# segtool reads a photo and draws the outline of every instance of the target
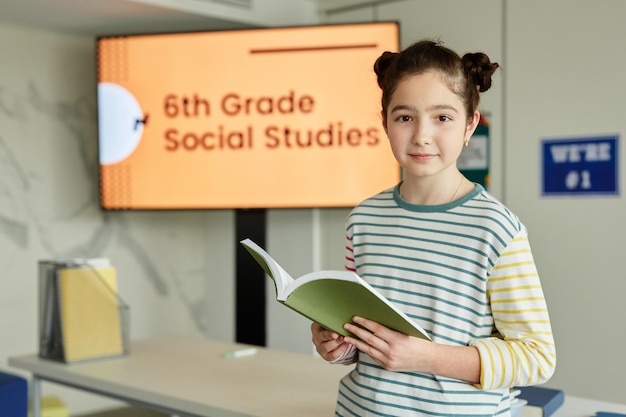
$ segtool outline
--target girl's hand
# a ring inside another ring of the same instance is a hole
[[[312,323],[311,328],[313,342],[319,355],[327,361],[331,362],[337,359],[351,346],[345,342],[345,338],[337,333],[328,330],[316,323]]]
[[[344,328],[353,333],[357,338],[344,336],[343,341],[353,345],[359,350],[365,353],[387,370],[396,371],[428,372],[431,368],[429,363],[434,343],[394,331],[376,322],[356,316],[352,320],[357,324],[345,323]]]

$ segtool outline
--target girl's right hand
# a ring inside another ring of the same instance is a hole
[[[312,336],[312,340],[316,348],[318,354],[327,361],[332,362],[339,358],[349,349],[351,345],[345,342],[343,337],[337,333],[326,329],[317,323],[312,323],[311,328]]]

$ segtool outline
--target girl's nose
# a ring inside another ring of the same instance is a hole
[[[427,123],[421,122],[415,123],[415,129],[412,136],[411,142],[416,145],[424,145],[432,143],[432,130],[428,127]]]

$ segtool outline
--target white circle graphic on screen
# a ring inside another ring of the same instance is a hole
[[[99,144],[99,160],[102,165],[114,164],[127,158],[136,148],[141,140],[144,124],[144,116],[138,101],[128,90],[114,83],[98,83]]]

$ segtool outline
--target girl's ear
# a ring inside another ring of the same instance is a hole
[[[382,116],[382,126],[386,134],[388,133],[387,126],[387,119],[383,113]]]
[[[480,121],[480,114],[478,110],[476,110],[471,118],[468,118],[468,120],[466,128],[465,138],[465,142],[469,142],[469,140],[473,134],[477,127]]]

